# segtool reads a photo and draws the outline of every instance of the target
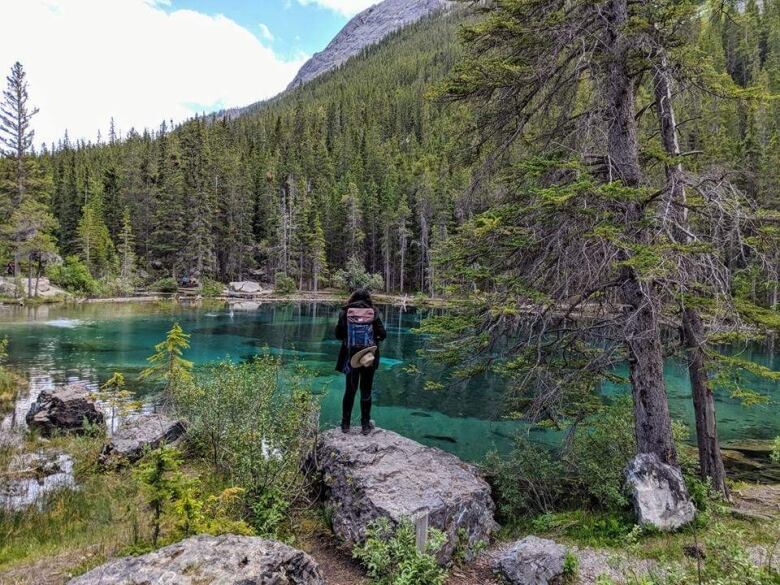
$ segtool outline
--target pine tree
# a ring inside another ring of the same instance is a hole
[[[77,228],[81,253],[84,260],[92,275],[98,277],[105,277],[111,269],[113,256],[113,244],[104,217],[102,194],[99,187],[96,187],[82,210],[82,216]]]
[[[0,209],[10,214],[25,202],[25,195],[28,188],[29,174],[27,155],[32,146],[34,138],[34,131],[31,126],[32,118],[40,111],[30,106],[26,73],[18,61],[12,66],[10,74],[6,78],[7,85],[3,93],[3,99],[0,105],[0,146],[4,146],[0,151],[14,160],[13,181],[8,200],[0,201]],[[20,261],[19,255],[23,246],[19,240],[15,240],[12,245],[15,251],[14,262],[14,276],[19,279]],[[21,237],[20,231],[11,229],[17,237]]]
[[[132,281],[134,277],[135,267],[135,242],[130,217],[129,209],[125,207],[122,218],[122,227],[119,236],[119,243],[117,247],[120,262],[119,273],[120,279],[129,285]]]
[[[191,373],[193,363],[183,358],[183,351],[189,348],[189,335],[184,332],[177,322],[172,327],[168,332],[165,340],[154,346],[155,352],[147,360],[151,365],[141,372],[141,379],[145,380],[149,379],[163,382],[164,395],[168,398],[175,398],[177,391],[192,380]]]

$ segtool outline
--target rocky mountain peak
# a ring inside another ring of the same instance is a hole
[[[296,88],[321,75],[340,66],[368,46],[378,43],[392,33],[452,4],[449,0],[385,0],[370,7],[352,18],[323,51],[317,53],[303,65],[287,89]]]

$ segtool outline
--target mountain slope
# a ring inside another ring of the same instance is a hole
[[[288,90],[298,87],[326,72],[335,69],[367,47],[379,42],[392,33],[427,16],[436,11],[446,8],[451,2],[444,0],[385,0],[360,13],[350,20],[344,28],[339,32],[322,52],[317,53],[303,65],[294,79],[288,86]]]

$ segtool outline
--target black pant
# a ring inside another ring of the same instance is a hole
[[[371,395],[372,391],[375,368],[371,367],[362,367],[358,368],[353,368],[350,373],[346,375],[346,386],[342,406],[342,423],[349,424],[351,417],[355,396],[359,386],[361,395],[360,403],[361,415],[361,424],[367,424],[370,420],[370,415],[372,399]]]

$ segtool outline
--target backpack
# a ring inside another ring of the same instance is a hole
[[[374,335],[373,322],[375,318],[375,313],[373,308],[347,308],[347,344],[349,348],[360,349],[376,345]]]

